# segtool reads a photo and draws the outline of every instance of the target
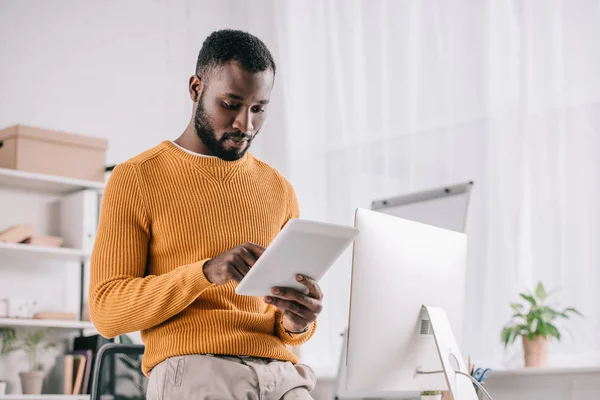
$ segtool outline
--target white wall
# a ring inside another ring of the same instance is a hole
[[[269,28],[253,15],[253,23],[249,24],[247,2],[230,0],[218,1],[144,1],[140,0],[84,2],[71,0],[45,1],[9,1],[0,2],[0,55],[0,127],[21,123],[110,139],[107,164],[118,163],[166,139],[174,139],[184,130],[191,116],[191,102],[187,93],[188,77],[194,73],[197,55],[206,36],[216,29],[227,28],[250,29],[260,33]],[[260,144],[277,123],[276,105],[253,151],[260,153]],[[264,12],[259,17],[269,18]]]

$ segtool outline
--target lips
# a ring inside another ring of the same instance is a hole
[[[237,148],[243,148],[246,144],[247,140],[243,139],[236,139],[230,138],[226,140],[228,142],[230,146]]]

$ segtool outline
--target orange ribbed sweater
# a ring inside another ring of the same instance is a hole
[[[188,153],[168,140],[159,145],[117,166],[112,173],[104,192],[96,241],[92,256],[89,297],[90,315],[99,332],[107,338],[139,330],[146,347],[142,368],[146,376],[154,366],[169,357],[190,354],[221,354],[254,356],[298,362],[285,345],[300,345],[313,335],[316,323],[305,333],[290,335],[283,329],[281,315],[274,306],[265,304],[261,298],[237,296],[234,282],[223,285],[212,285],[203,274],[203,265],[209,259],[248,240],[266,247],[290,218],[298,217],[298,205],[293,188],[276,170],[247,153],[242,159],[230,162]]]

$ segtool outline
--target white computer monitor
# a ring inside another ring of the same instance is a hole
[[[469,378],[455,373],[456,370],[467,372],[467,367],[459,347],[463,328],[467,250],[467,239],[465,234],[365,209],[357,209],[355,216],[355,226],[361,231],[353,244],[352,280],[346,355],[345,389],[350,393],[402,393],[417,394],[423,390],[450,390],[455,400],[476,400],[477,396]],[[446,371],[426,376],[416,372]]]

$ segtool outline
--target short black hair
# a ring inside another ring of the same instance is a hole
[[[271,53],[267,47],[260,39],[253,35],[243,31],[237,30],[225,29],[223,30],[215,31],[206,38],[199,53],[196,68],[196,74],[202,79],[207,80],[213,71],[232,61],[238,62],[243,69],[252,73],[261,72],[271,69],[275,76],[276,66]]]

